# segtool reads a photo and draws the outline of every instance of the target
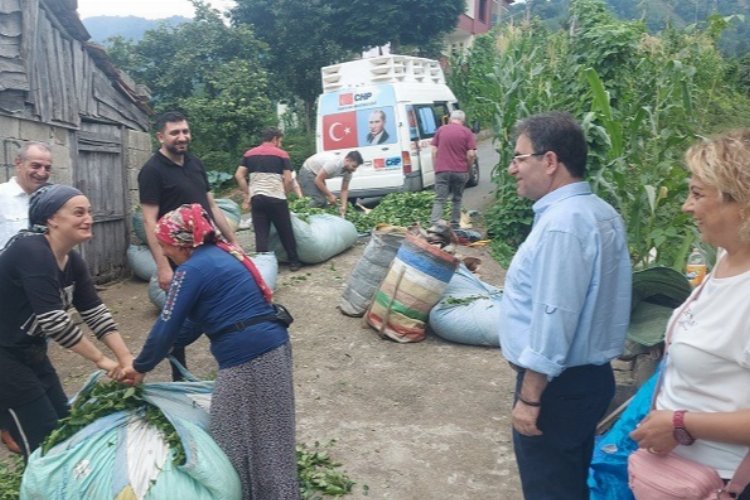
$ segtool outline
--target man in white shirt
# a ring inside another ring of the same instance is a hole
[[[337,201],[336,197],[326,186],[326,179],[342,177],[340,197],[341,203],[339,211],[342,217],[346,214],[349,184],[352,175],[363,162],[361,154],[357,150],[349,152],[342,158],[336,154],[328,152],[318,153],[308,158],[303,164],[299,172],[298,179],[302,192],[311,199],[310,206],[315,207],[324,207],[329,203],[335,205]]]
[[[20,230],[28,227],[28,211],[30,195],[39,187],[49,181],[52,166],[51,151],[48,145],[40,142],[28,142],[21,148],[14,162],[16,175],[7,182],[0,184],[0,249],[4,247],[8,240]]]

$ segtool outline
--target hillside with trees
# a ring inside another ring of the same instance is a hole
[[[81,20],[91,36],[93,41],[100,44],[106,44],[106,40],[111,37],[120,37],[126,40],[135,41],[142,39],[145,32],[163,26],[174,27],[186,22],[190,21],[190,19],[182,16],[174,16],[163,19],[153,20],[132,16],[123,17],[117,16],[93,16]]]
[[[650,33],[656,33],[668,27],[685,28],[691,26],[706,27],[711,16],[718,16],[729,19],[720,39],[719,46],[724,53],[733,56],[747,54],[750,50],[750,0],[606,0],[606,4],[617,17],[624,20],[642,20]],[[517,3],[510,7],[509,18],[515,20],[527,16],[540,18],[554,28],[563,26],[572,0],[528,0],[524,3]]]

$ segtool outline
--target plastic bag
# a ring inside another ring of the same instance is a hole
[[[100,500],[132,498],[150,500],[170,498],[201,499],[238,499],[242,497],[239,477],[224,453],[208,434],[210,398],[214,382],[143,383],[143,398],[160,409],[172,424],[182,443],[186,458],[184,464],[175,465],[173,461],[174,450],[168,447],[161,433],[149,424],[137,413],[120,411],[98,419],[51,449],[43,456],[41,447],[32,453],[23,478],[20,499],[69,500],[88,498]],[[86,385],[97,382],[98,373],[91,376]]]

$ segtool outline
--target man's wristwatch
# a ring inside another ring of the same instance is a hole
[[[678,410],[673,412],[673,437],[680,445],[692,445],[695,441],[695,439],[686,428],[684,422],[684,416],[687,410]]]

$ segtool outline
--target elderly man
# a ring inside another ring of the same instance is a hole
[[[15,175],[7,182],[0,184],[0,249],[4,247],[8,240],[20,230],[28,227],[28,212],[30,195],[36,189],[49,181],[52,166],[50,146],[40,142],[29,142],[22,147],[14,161]]]
[[[499,328],[502,353],[518,373],[512,419],[514,447],[525,498],[537,500],[589,499],[586,480],[593,449],[595,427],[613,397],[615,386],[610,361],[622,352],[629,319],[631,292],[631,269],[623,220],[612,207],[593,193],[585,178],[587,146],[581,127],[568,114],[555,112],[532,116],[516,125],[515,153],[507,171],[516,179],[518,195],[533,200],[534,221],[531,232],[512,260],[506,276]]]
[[[442,217],[444,205],[450,195],[452,200],[451,221],[451,226],[457,228],[460,222],[462,198],[465,186],[469,176],[469,169],[476,159],[476,143],[473,132],[465,126],[465,113],[460,110],[454,110],[450,115],[449,123],[440,127],[432,140],[432,155],[435,174],[435,191],[436,195],[431,214],[431,222],[434,226]]]

